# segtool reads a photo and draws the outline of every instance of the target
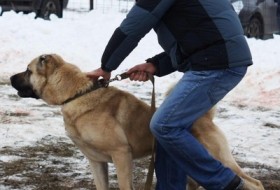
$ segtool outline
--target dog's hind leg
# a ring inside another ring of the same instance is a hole
[[[117,172],[119,187],[120,190],[132,190],[133,188],[132,175],[132,166],[133,168],[132,156],[131,152],[126,148],[121,148],[116,151],[115,151],[110,155],[112,155],[112,159],[115,165]]]
[[[109,189],[108,180],[108,166],[107,162],[98,162],[90,160],[89,159],[90,168],[94,178],[94,184],[96,185],[96,189],[99,190],[107,190]]]
[[[192,130],[193,135],[200,141],[211,154],[213,157],[222,162],[225,166],[230,168],[240,177],[244,180],[244,190],[264,190],[264,188],[261,182],[260,181],[253,178],[248,175],[243,171],[235,160],[231,152],[226,138],[222,131],[213,123],[211,116],[206,114],[206,115],[196,121]]]

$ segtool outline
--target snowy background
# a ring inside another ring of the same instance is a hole
[[[40,19],[34,19],[35,15],[10,12],[5,13],[0,18],[0,189],[37,189],[38,181],[44,181],[44,189],[53,189],[49,182],[44,180],[42,173],[55,174],[47,168],[51,165],[56,168],[56,173],[60,170],[61,174],[54,179],[57,189],[80,189],[92,183],[86,160],[73,145],[64,133],[63,122],[59,107],[50,107],[40,100],[22,99],[17,96],[15,91],[9,84],[9,77],[13,74],[24,71],[31,60],[41,54],[54,53],[61,55],[65,60],[78,66],[85,72],[98,68],[103,51],[114,29],[119,25],[125,14],[114,12],[105,12],[98,9],[84,14],[71,11],[64,12],[65,19],[59,19],[55,16],[51,16],[51,22]],[[275,183],[276,185],[267,186],[267,190],[280,189],[280,40],[280,36],[275,35],[274,39],[266,40],[247,39],[252,52],[254,65],[249,68],[247,75],[238,87],[231,92],[225,99],[218,104],[215,122],[225,133],[232,149],[232,153],[245,170],[255,177],[262,180],[267,184]],[[142,62],[147,58],[162,51],[158,44],[154,32],[149,32],[138,46],[112,75],[120,74],[134,65]],[[111,84],[134,94],[148,103],[150,99],[151,86],[150,82],[142,83],[126,80],[119,82],[115,82]],[[156,79],[157,104],[160,105],[164,97],[165,91],[180,78],[181,73],[176,73]],[[116,177],[112,176],[109,181],[116,185]],[[29,173],[36,170],[38,179]],[[114,175],[114,167],[110,164],[110,172]],[[32,165],[25,164],[25,168],[22,168],[22,164],[32,161]],[[31,177],[37,182],[26,181]],[[133,180],[138,182],[143,180],[137,179]],[[62,180],[70,177],[69,181]],[[34,163],[38,164],[34,170]]]

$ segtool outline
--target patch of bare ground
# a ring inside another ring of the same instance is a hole
[[[1,156],[7,157],[7,161],[0,162],[0,183],[4,189],[25,189],[27,188],[37,190],[50,190],[57,189],[62,190],[83,189],[90,190],[95,189],[94,182],[90,173],[87,162],[84,157],[74,145],[67,138],[58,138],[47,136],[39,142],[37,142],[35,146],[28,146],[19,148],[3,147],[0,151]],[[238,162],[244,168],[249,168],[250,175],[262,181],[266,190],[280,190],[280,177],[279,179],[280,170],[268,166],[255,163]],[[146,176],[147,169],[149,164],[149,158],[138,160],[134,162],[134,183],[137,190],[142,189]],[[111,190],[117,189],[117,178],[114,172],[109,176]]]
[[[33,146],[19,147],[21,148],[3,147],[0,151],[1,158],[6,157],[8,161],[0,161],[0,189],[23,189],[46,190],[50,190],[57,189],[62,190],[79,189],[84,189],[88,190],[95,189],[94,183],[89,169],[88,164],[84,157],[76,147],[67,138],[61,138],[55,139],[55,137],[45,136],[47,137],[38,142]],[[135,170],[134,182],[138,190],[143,186],[146,174],[146,168],[148,168],[149,160],[148,158],[140,160],[134,162]],[[110,173],[110,189],[112,190],[117,189],[117,177],[115,172]]]
[[[247,172],[248,174],[261,181],[263,184],[266,190],[279,190],[280,188],[280,178],[279,173],[280,175],[280,169],[273,168],[269,166],[267,166],[263,164],[242,162],[238,162],[241,167],[244,168],[249,168],[251,172]],[[255,172],[252,172],[253,171]]]

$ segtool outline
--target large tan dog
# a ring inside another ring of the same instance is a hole
[[[113,87],[99,88],[83,73],[75,66],[64,61],[59,55],[41,55],[30,62],[25,72],[19,73],[11,77],[11,83],[14,88],[18,90],[19,96],[24,97],[40,98],[52,105],[61,105],[67,134],[88,159],[91,167],[94,178],[94,182],[98,190],[108,190],[108,169],[107,162],[112,162],[115,164],[118,178],[119,188],[122,190],[128,190],[133,189],[132,178],[132,160],[146,156],[151,154],[153,137],[149,130],[149,124],[152,114],[149,106],[132,95]],[[213,109],[196,121],[192,130],[194,135],[208,150],[213,156],[231,169],[244,179],[245,185],[244,190],[264,190],[261,182],[250,177],[243,172],[232,156],[225,136],[213,122]],[[199,186],[189,183],[189,190],[194,190]]]

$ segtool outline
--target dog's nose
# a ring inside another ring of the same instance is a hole
[[[13,86],[13,82],[15,77],[15,75],[12,75],[10,78],[11,85]]]
[[[15,75],[12,75],[10,78],[11,83],[12,81],[13,80]]]
[[[14,76],[13,74],[10,78],[10,82],[13,87],[15,87],[17,82],[16,73]]]
[[[10,77],[10,81],[12,86],[14,87],[15,86],[14,82],[15,80],[15,75],[14,75]]]

